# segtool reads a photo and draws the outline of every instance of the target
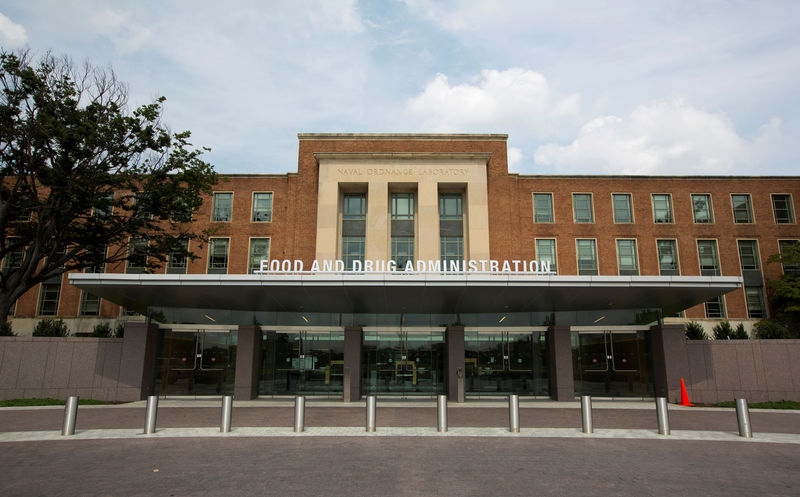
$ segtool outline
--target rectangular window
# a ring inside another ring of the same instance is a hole
[[[229,239],[225,238],[211,238],[209,245],[208,274],[226,274],[228,269],[228,261]]]
[[[256,271],[260,270],[262,260],[269,260],[270,244],[270,238],[250,238],[250,246],[248,262],[248,274],[252,274]]]
[[[633,223],[632,205],[632,198],[631,194],[613,194],[612,198],[614,214],[614,223]]]
[[[115,196],[113,192],[109,192],[101,196],[101,198],[97,205],[93,209],[93,216],[100,219],[106,219],[110,217],[112,213],[113,209],[113,204]]]
[[[701,272],[701,275],[706,276],[719,276],[721,273],[717,249],[717,244],[716,240],[698,240],[697,242],[699,259]]]
[[[573,203],[574,223],[591,223],[594,221],[593,217],[592,196],[591,194],[579,193],[575,193],[573,196]]]
[[[414,263],[414,236],[393,236],[391,240],[391,260],[394,260],[397,265],[398,270],[403,270],[407,262],[410,262]]]
[[[621,240],[617,240],[617,249],[619,273],[621,275],[639,275],[636,245],[636,241],[632,239],[623,239]]]
[[[186,274],[188,262],[187,251],[188,253],[188,240],[181,240],[179,250],[172,251],[168,254],[167,267],[167,274]]]
[[[440,239],[440,245],[441,259],[443,266],[449,268],[449,261],[463,261],[464,258],[463,253],[463,236],[442,236]]]
[[[100,297],[86,291],[82,291],[81,296],[79,310],[79,314],[83,316],[95,316],[99,315],[100,305]]]
[[[152,215],[150,201],[147,194],[143,192],[137,192],[134,196],[134,202],[132,216],[136,218],[143,219],[152,219]]]
[[[536,258],[541,269],[542,262],[549,262],[551,272],[557,273],[557,264],[556,243],[555,239],[536,239],[535,242],[536,254]]]
[[[671,194],[652,194],[652,198],[654,218],[654,223],[673,223],[674,221],[671,202]]]
[[[143,273],[146,271],[147,261],[148,239],[131,239],[129,243],[128,252],[128,258],[126,270],[126,273],[133,274]]]
[[[24,247],[18,246],[7,252],[2,262],[2,270],[5,271],[20,268],[24,259]],[[6,239],[6,248],[13,246],[13,244],[18,242],[22,239],[18,237],[10,237]]]
[[[792,199],[791,195],[785,194],[773,194],[772,199],[775,221],[778,224],[792,224],[795,222],[792,204]]]
[[[753,223],[753,215],[750,194],[732,194],[731,197],[733,207],[734,221],[736,223]]]
[[[597,275],[598,271],[596,245],[595,239],[577,239],[576,242],[577,253],[578,271],[578,275]]]
[[[38,312],[38,315],[47,316],[55,316],[58,312],[58,307],[61,285],[61,277],[54,277],[41,284]]]
[[[725,318],[725,309],[723,297],[720,296],[705,302],[705,310],[707,318]]]
[[[84,268],[85,273],[105,273],[105,258],[107,251],[107,245],[103,245],[96,254],[91,252],[87,252],[87,254],[91,255],[91,259],[98,261],[96,265]]]
[[[782,262],[783,270],[784,274],[791,275],[800,276],[800,261],[792,263],[784,261]],[[782,257],[785,257],[789,250],[794,246],[800,243],[800,240],[779,240],[779,249]]]
[[[345,193],[343,199],[343,220],[366,220],[366,194],[362,193]]]
[[[738,244],[741,266],[742,270],[760,270],[759,256],[758,253],[757,241],[753,240],[739,240]]]
[[[363,262],[364,258],[365,244],[365,236],[342,236],[342,259],[344,263],[346,271],[352,271],[353,267],[353,261],[357,260]]]
[[[272,204],[272,193],[253,193],[252,214],[252,222],[271,222]]]
[[[691,198],[692,202],[694,218],[694,222],[700,224],[708,224],[713,223],[713,214],[710,194],[692,194]]]
[[[462,194],[443,194],[445,193],[439,195],[439,206],[440,220],[449,221],[459,221],[463,219],[462,204]]]
[[[214,193],[212,211],[212,222],[230,222],[232,217],[232,207],[233,193]]]
[[[665,276],[680,275],[676,241],[674,240],[657,240],[657,246],[659,262],[659,270],[661,275]]]
[[[414,193],[392,193],[391,198],[391,220],[413,221],[414,219],[415,208],[414,203]]]
[[[552,194],[550,193],[533,193],[534,219],[534,223],[553,223],[554,221]]]
[[[750,319],[761,319],[765,317],[764,308],[764,298],[763,289],[760,287],[745,287],[745,294],[748,316]]]

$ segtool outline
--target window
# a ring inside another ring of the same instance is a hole
[[[260,270],[262,260],[269,260],[270,242],[270,238],[250,238],[250,246],[248,262],[248,274],[252,274],[256,271]]]
[[[252,222],[271,222],[272,202],[272,193],[253,193],[252,214]]]
[[[232,205],[233,193],[215,193],[213,198],[212,217],[212,222],[230,222],[232,215]]]
[[[126,273],[132,274],[143,273],[145,272],[147,264],[147,259],[148,239],[131,239],[129,243],[128,252],[128,260],[126,269]]]
[[[208,274],[226,274],[228,269],[228,259],[229,239],[225,238],[211,238],[209,246]]]
[[[109,192],[102,195],[97,204],[93,209],[93,216],[100,219],[106,219],[110,217],[113,210],[114,194],[113,192]]]
[[[791,263],[783,262],[782,263],[784,274],[791,275],[800,276],[800,262]],[[779,249],[782,257],[786,255],[789,250],[800,242],[799,240],[779,240]]]
[[[753,223],[753,215],[750,196],[749,194],[732,194],[731,196],[733,208],[734,220],[735,223]]]
[[[671,194],[652,194],[653,210],[655,223],[674,223],[671,201]]]
[[[552,197],[552,193],[534,193],[533,196],[534,220],[535,223],[553,223],[554,221]]]
[[[738,246],[742,271],[751,270],[760,270],[760,266],[758,253],[757,242],[754,240],[738,240]]]
[[[636,247],[636,241],[632,239],[622,239],[617,241],[617,249],[619,273],[621,275],[639,275]]]
[[[573,194],[573,203],[574,223],[591,223],[594,221],[593,217],[592,198],[592,194]]]
[[[21,268],[24,257],[24,247],[18,246],[7,252],[2,262],[2,271],[4,272],[13,269]],[[22,238],[12,237],[6,238],[6,246],[7,248],[18,242]]]
[[[699,259],[700,263],[701,275],[706,276],[720,276],[720,268],[718,256],[716,240],[698,240],[697,242]]]
[[[745,295],[748,317],[752,319],[760,319],[766,317],[764,311],[764,298],[763,289],[760,287],[745,287]]]
[[[598,275],[598,270],[597,261],[596,244],[595,240],[591,239],[577,239],[576,241],[578,268],[578,275]]]
[[[132,216],[136,218],[143,219],[152,219],[152,214],[151,209],[150,200],[147,195],[143,192],[136,192],[134,198],[134,203],[132,212]]]
[[[181,240],[179,246],[173,251],[168,254],[167,267],[167,274],[186,274],[188,259],[187,255],[189,240]]]
[[[631,194],[613,194],[612,198],[614,214],[614,223],[632,223],[633,221]]]
[[[441,258],[443,267],[449,267],[449,261],[461,261],[464,259],[463,254],[463,236],[442,236],[440,239],[440,246]]]
[[[540,269],[542,262],[549,262],[551,272],[557,272],[557,267],[556,244],[555,239],[535,239],[536,256]]]
[[[775,220],[776,224],[794,224],[794,215],[792,205],[792,200],[791,195],[785,194],[772,194],[772,201]]]
[[[343,199],[343,220],[366,220],[366,195],[363,193],[345,193]]]
[[[439,199],[440,220],[450,221],[454,220],[458,221],[462,220],[462,194],[440,194]]]
[[[38,315],[47,316],[53,316],[57,315],[61,284],[61,277],[54,277],[41,284],[38,312]]]
[[[691,195],[694,218],[694,222],[700,224],[708,224],[713,223],[713,215],[710,195],[706,194],[693,194]]]
[[[414,203],[414,193],[392,193],[391,198],[391,220],[398,220],[413,221],[414,219],[415,208]]]
[[[363,262],[364,258],[365,240],[363,236],[342,236],[342,259],[344,263],[346,271],[350,271],[353,269],[352,262],[357,260]]]
[[[725,318],[725,311],[724,300],[722,296],[720,296],[705,302],[705,310],[707,318]]]
[[[394,236],[391,240],[391,260],[394,260],[399,270],[403,270],[407,262],[414,262],[414,237],[410,236]]]
[[[674,240],[657,240],[657,245],[659,264],[659,268],[660,274],[665,276],[670,275],[680,275],[676,241]]]
[[[99,315],[100,305],[100,297],[86,291],[82,291],[81,296],[79,308],[79,314],[82,316],[95,316]]]
[[[105,273],[105,258],[107,251],[107,245],[103,245],[96,253],[88,250],[87,255],[90,255],[92,260],[96,260],[97,264],[84,269],[84,272],[89,273]]]

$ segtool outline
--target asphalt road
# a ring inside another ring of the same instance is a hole
[[[787,444],[608,439],[536,439],[401,437],[384,438],[239,438],[135,439],[7,443],[0,446],[0,496],[55,495],[108,496],[230,496],[275,495],[285,496],[358,495],[402,496],[411,495],[588,495],[605,496],[748,495],[800,496],[800,444]]]

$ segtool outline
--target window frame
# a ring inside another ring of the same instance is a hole
[[[637,276],[640,274],[641,270],[639,262],[638,247],[637,238],[615,238],[615,244],[617,264],[618,271],[618,275],[623,276]],[[633,255],[635,267],[631,270],[626,270],[629,271],[636,270],[635,274],[622,274],[623,269],[622,269],[620,257],[620,242],[625,242],[629,241],[633,243]]]
[[[629,192],[611,192],[613,224],[635,224],[635,217],[633,205],[633,193]],[[628,200],[628,208],[630,216],[630,221],[617,221],[617,212],[615,200],[616,196],[627,196]]]
[[[785,224],[792,225],[797,223],[796,219],[793,202],[793,197],[791,193],[771,193],[770,196],[773,214],[773,217],[775,224],[783,225]],[[777,211],[775,205],[775,197],[778,196],[788,197],[788,203],[787,208],[790,220],[786,222],[782,222],[778,221]]]
[[[730,195],[732,212],[733,222],[735,224],[755,224],[756,221],[752,201],[752,195],[749,193],[731,193]],[[736,216],[736,207],[733,198],[737,196],[742,196],[747,198],[747,204],[749,219],[748,221],[737,221]]]
[[[208,243],[207,259],[206,268],[206,274],[229,274],[230,268],[230,261],[231,237],[210,237]],[[222,269],[220,268],[212,268],[211,265],[213,242],[216,240],[227,240],[227,247],[225,257],[225,272],[209,272],[210,270],[215,269]]]
[[[719,248],[719,241],[715,238],[700,238],[696,240],[696,249],[699,271],[702,276],[703,269],[702,260],[700,253],[700,242],[714,242],[714,251],[716,262],[716,273],[718,274],[708,276],[718,276],[722,275],[722,271],[721,264]]]
[[[253,191],[251,197],[251,214],[250,223],[272,223],[272,215],[274,207],[274,191]],[[265,220],[256,219],[256,195],[269,195],[269,218]]]
[[[736,242],[737,250],[737,254],[739,262],[739,266],[741,271],[761,271],[763,266],[762,266],[760,253],[759,248],[758,239],[746,238],[738,239],[737,237]],[[742,248],[741,242],[751,242],[755,245],[754,255],[756,267],[750,268],[745,268],[743,264],[741,246]]]
[[[389,221],[416,221],[417,197],[416,192],[402,191],[391,191],[389,197]],[[395,209],[396,203],[396,199],[399,199],[402,198],[410,200],[411,205],[410,214],[397,214]]]
[[[594,224],[595,220],[593,204],[593,192],[571,192],[572,198],[573,222],[575,224]],[[589,207],[590,221],[580,221],[577,219],[576,198],[577,195],[582,195],[588,196],[589,200]]]
[[[789,267],[789,271],[787,274],[787,269],[783,262],[781,262],[782,273],[784,274],[795,275],[800,276],[800,263],[796,269],[792,266]],[[777,239],[778,249],[778,253],[782,255],[783,254],[782,243],[780,242],[789,242],[797,244],[800,244],[800,239],[785,239]]]
[[[147,272],[147,250],[149,247],[149,239],[145,238],[138,237],[138,238],[133,237],[129,237],[128,244],[128,257],[134,255],[135,247],[135,242],[139,242],[144,241],[145,245],[144,266],[131,266],[131,262],[130,259],[126,259],[125,264],[125,274],[142,274]],[[132,268],[141,268],[141,271],[137,271],[131,272],[130,269]]]
[[[690,202],[692,209],[693,224],[700,224],[704,225],[715,224],[715,220],[713,206],[713,198],[711,193],[699,193],[690,193]],[[694,205],[694,196],[703,196],[707,197],[708,203],[707,203],[709,215],[709,222],[698,222]]]
[[[552,192],[532,192],[532,198],[533,220],[534,224],[555,224],[554,196]],[[538,195],[549,196],[549,207],[550,221],[537,221],[536,214],[536,196]]]
[[[212,195],[212,205],[210,218],[210,222],[215,223],[231,223],[233,219],[234,204],[235,192],[231,191],[214,191]],[[230,209],[229,218],[226,220],[216,220],[217,202],[217,195],[230,195]]]
[[[595,276],[600,274],[599,269],[599,256],[597,246],[597,238],[575,238],[576,258],[576,271],[577,275],[582,276]],[[581,274],[580,257],[579,241],[589,241],[593,242],[594,254],[594,262],[595,268],[594,267],[595,274]]]
[[[81,290],[78,313],[79,316],[99,316],[102,302],[102,298],[92,293],[85,290]],[[97,308],[97,313],[86,313],[86,305],[91,302],[92,304],[96,301],[92,300],[91,301],[86,297],[91,296],[96,298]]]
[[[248,237],[248,261],[247,274],[254,274],[254,271],[252,263],[253,249],[253,240],[267,240],[267,253],[266,258],[269,262],[272,247],[271,240],[270,236],[258,236],[254,237]],[[260,270],[260,260],[258,265],[255,270]]]
[[[672,193],[651,193],[651,205],[653,216],[653,220],[654,224],[675,224],[674,205],[672,201]],[[659,221],[656,215],[656,196],[665,196],[668,202],[669,220],[665,221]]]
[[[172,266],[173,256],[174,252],[169,252],[167,255],[167,260],[165,266],[165,272],[168,274],[188,274],[189,256],[184,256],[184,266]],[[188,239],[186,239],[186,249],[188,252],[190,247],[191,241]],[[170,269],[179,269],[182,267],[184,272],[172,271]]]
[[[368,199],[367,192],[357,192],[359,191],[352,192],[344,191],[341,196],[342,201],[341,212],[341,217],[342,221],[366,221],[368,209]],[[359,217],[353,217],[354,215],[345,213],[348,202],[348,198],[354,198],[357,197],[362,200],[363,211],[357,215]]]
[[[558,273],[558,242],[557,238],[553,237],[545,237],[541,238],[534,238],[534,247],[536,260],[541,269],[541,264],[539,252],[538,242],[541,240],[548,240],[553,242],[553,257],[554,261],[551,262],[551,272]]]
[[[464,195],[460,192],[440,192],[438,194],[438,213],[439,221],[464,221]],[[458,214],[446,214],[443,212],[445,204],[443,201],[449,198],[458,198]]]
[[[678,276],[681,274],[680,267],[680,259],[678,239],[674,238],[655,238],[656,250],[656,254],[657,258],[659,275],[662,276]],[[677,274],[675,275],[667,275],[663,274],[663,270],[661,264],[661,254],[659,246],[659,241],[668,241],[673,243],[675,251],[674,252],[674,258]]]
[[[56,277],[44,281],[39,284],[39,293],[37,301],[36,316],[59,316],[60,306],[60,302],[62,294],[63,278],[63,274]],[[42,313],[45,293],[45,286],[53,285],[57,287],[57,295],[55,301],[55,311],[51,314]],[[57,278],[59,283],[52,281]]]

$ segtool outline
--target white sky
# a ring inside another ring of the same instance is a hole
[[[453,132],[508,133],[510,168],[520,173],[713,174],[800,174],[800,105],[800,2],[796,1],[514,1],[342,0],[246,2],[172,1],[0,1],[0,43],[5,49],[30,48],[39,53],[49,50],[112,68],[129,84],[132,103],[143,104],[162,94],[167,97],[165,121],[175,130],[191,129],[194,144],[213,148],[206,157],[222,173],[288,172],[297,170],[297,132]]]

